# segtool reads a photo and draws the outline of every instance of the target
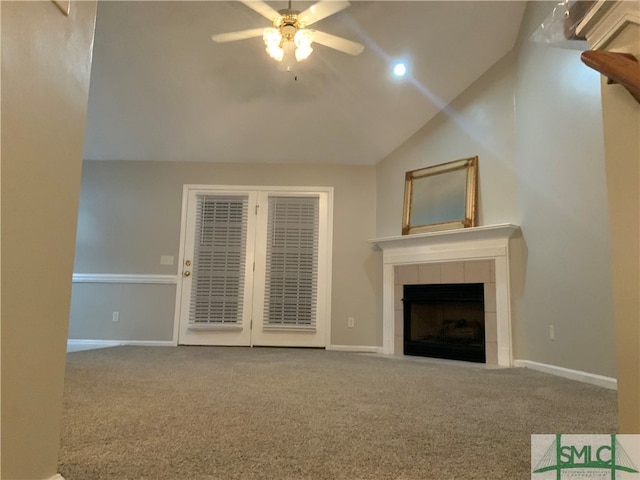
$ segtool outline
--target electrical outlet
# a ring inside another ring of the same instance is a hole
[[[355,318],[353,317],[348,317],[348,326],[349,328],[353,328],[355,323]]]
[[[555,332],[554,325],[549,325],[549,339],[552,341],[556,340],[555,339]]]
[[[113,312],[112,315],[112,321],[115,322],[119,322],[119,312]]]

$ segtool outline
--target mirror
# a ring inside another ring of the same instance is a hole
[[[475,226],[475,206],[477,182],[477,171],[478,157],[476,156],[407,172],[405,178],[405,184],[402,231],[402,235],[469,227]]]

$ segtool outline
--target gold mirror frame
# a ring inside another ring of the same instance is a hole
[[[405,184],[402,229],[403,235],[471,227],[475,226],[475,216],[477,181],[478,157],[476,156],[407,172],[405,176]]]

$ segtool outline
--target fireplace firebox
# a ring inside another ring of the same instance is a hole
[[[482,363],[486,362],[485,346],[484,285],[480,283],[466,283],[462,284],[446,284],[404,285],[403,296],[404,322],[404,354],[466,361]]]

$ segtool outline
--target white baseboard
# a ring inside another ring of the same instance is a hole
[[[86,350],[112,347],[125,345],[144,346],[177,346],[173,341],[149,341],[127,340],[99,340],[77,339],[67,339],[67,353],[72,352]]]
[[[120,345],[119,341],[93,340],[85,340],[67,339],[67,353],[79,351],[95,349],[113,347]]]
[[[59,473],[48,479],[45,480],[65,480]]]
[[[516,367],[522,367],[578,381],[595,385],[613,390],[617,390],[617,380],[614,378],[598,375],[582,371],[574,370],[552,365],[526,360],[514,360],[512,364]]]
[[[74,273],[72,279],[73,283],[99,283],[104,284],[108,283],[125,284],[176,284],[178,279],[177,275],[143,274],[113,274],[91,273]]]
[[[113,347],[126,345],[139,346],[176,346],[176,343],[172,341],[153,341],[131,340],[102,340],[80,339],[67,339],[67,352],[71,352],[84,350]],[[330,345],[327,350],[363,353],[382,353],[382,347],[374,346],[333,345]]]
[[[365,353],[382,353],[382,347],[374,346],[365,346],[343,345],[331,345],[325,349],[327,350],[340,351],[350,352]]]
[[[141,346],[155,346],[160,347],[177,346],[172,340],[166,341],[152,341],[126,340],[122,340],[118,342],[120,345]]]

